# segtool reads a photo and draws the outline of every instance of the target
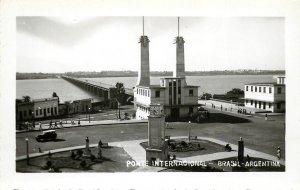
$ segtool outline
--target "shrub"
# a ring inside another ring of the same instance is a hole
[[[85,168],[87,164],[85,160],[83,160],[80,162],[80,166],[83,168]]]
[[[96,159],[95,155],[91,154],[90,159],[92,161],[94,161]]]
[[[71,151],[71,153],[70,157],[73,159],[74,159],[76,155],[75,155],[74,151]]]
[[[76,154],[81,157],[83,155],[83,151],[80,149],[81,150],[77,150]]]
[[[181,141],[181,143],[180,144],[185,147],[187,146],[187,143],[185,141]]]
[[[51,161],[47,161],[46,164],[49,169],[52,165],[52,162]]]

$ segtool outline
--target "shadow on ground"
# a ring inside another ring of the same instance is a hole
[[[251,121],[245,118],[238,117],[221,113],[210,113],[210,117],[206,119],[201,120],[200,123],[233,123],[231,124],[240,123],[247,123],[251,122]]]

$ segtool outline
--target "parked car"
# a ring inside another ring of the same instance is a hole
[[[39,143],[41,141],[45,141],[56,140],[57,136],[57,134],[55,130],[46,130],[48,131],[43,131],[43,133],[37,136],[36,135],[36,139]]]

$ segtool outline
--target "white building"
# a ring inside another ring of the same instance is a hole
[[[16,117],[17,115],[17,120],[28,120],[40,118],[44,118],[51,117],[59,115],[58,111],[59,101],[57,97],[53,97],[55,98],[47,98],[39,99],[35,99],[29,102],[25,102],[17,103],[17,108],[16,110],[17,112]]]
[[[244,88],[245,94],[245,107],[259,109],[267,111],[276,112],[285,112],[285,77],[281,76],[282,77],[277,77],[277,82],[271,83],[255,83],[245,84],[245,90]]]
[[[149,41],[148,37],[144,35],[140,37],[141,49],[141,66],[139,72],[138,82],[134,90],[134,100],[136,112],[136,119],[147,119],[150,113],[150,104],[160,104],[164,105],[164,111],[167,119],[178,119],[190,116],[193,112],[194,114],[197,110],[198,104],[198,86],[187,85],[185,77],[184,52],[184,41],[183,37],[180,37],[178,32],[178,35],[175,40],[176,46],[176,69],[174,72],[173,77],[165,77],[160,79],[160,85],[150,85],[149,53]]]

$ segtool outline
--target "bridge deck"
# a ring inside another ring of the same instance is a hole
[[[110,88],[115,88],[115,86],[113,85],[100,82],[86,79],[78,78],[76,78],[70,77],[66,76],[61,77],[67,80],[71,80],[86,84],[100,88],[107,90]],[[125,88],[125,93],[129,95],[133,95],[133,89],[127,88]]]

